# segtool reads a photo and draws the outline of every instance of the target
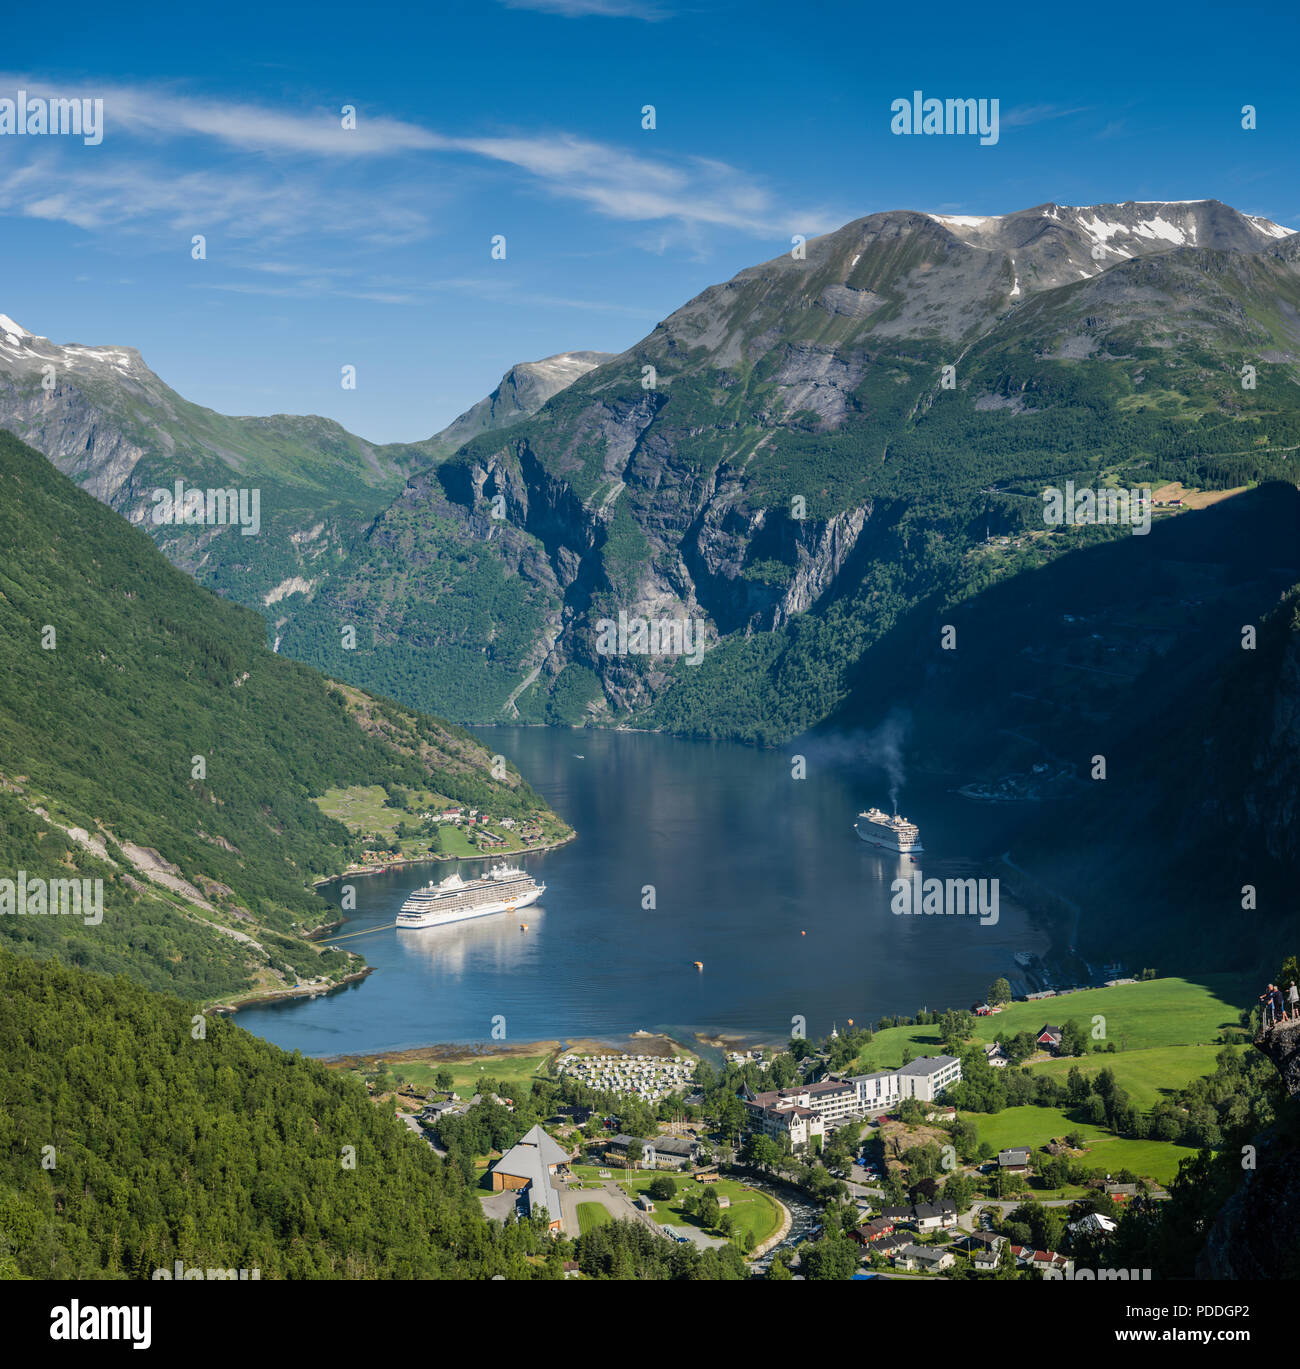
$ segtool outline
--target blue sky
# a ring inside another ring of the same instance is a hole
[[[131,345],[183,396],[229,413],[318,412],[377,442],[425,438],[491,389],[508,364],[570,349],[624,350],[700,289],[788,249],[792,233],[815,234],[880,209],[999,213],[1039,204],[1212,197],[1300,229],[1300,92],[1292,70],[1300,23],[1280,6],[1053,6],[777,4],[707,0],[477,0],[461,4],[252,6],[237,1],[178,14],[172,5],[12,7],[6,13],[0,99],[16,93],[104,98],[104,140],[96,147],[68,137],[0,137],[0,311],[55,341]],[[918,89],[941,98],[998,98],[1002,125],[995,147],[964,137],[894,137],[889,103]],[[191,259],[192,235],[207,237],[207,260]],[[357,389],[340,388],[341,366],[357,367]],[[1241,129],[1244,104],[1257,106],[1257,129]],[[490,258],[495,234],[506,235],[506,260]],[[655,105],[657,128],[642,130],[643,105]],[[356,130],[342,130],[340,110],[356,107]]]

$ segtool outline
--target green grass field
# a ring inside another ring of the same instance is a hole
[[[1224,1047],[1219,1045],[1182,1045],[1093,1055],[1076,1059],[1062,1058],[1030,1066],[1032,1072],[1053,1076],[1063,1083],[1071,1068],[1076,1066],[1085,1077],[1094,1077],[1105,1068],[1112,1069],[1118,1084],[1126,1090],[1135,1106],[1146,1110],[1163,1098],[1169,1098],[1190,1080],[1215,1073],[1217,1056]]]
[[[415,796],[420,806],[410,812],[389,807],[386,792],[381,785],[355,785],[347,788],[331,788],[313,801],[325,814],[342,822],[354,832],[377,833],[392,837],[400,820],[419,825],[418,811],[429,811],[429,804],[444,806],[448,802],[429,793]]]
[[[730,1197],[732,1205],[728,1210],[732,1215],[737,1235],[752,1231],[755,1245],[760,1244],[777,1231],[781,1221],[781,1212],[776,1202],[766,1193],[748,1187],[739,1181],[723,1179],[709,1186],[717,1195]],[[681,1199],[689,1188],[698,1190],[704,1188],[688,1176],[672,1175],[678,1185],[678,1197],[668,1204],[656,1202],[653,1218],[664,1225],[700,1228],[700,1223],[680,1210]],[[633,1172],[630,1181],[623,1179],[626,1171],[618,1166],[608,1166],[612,1177],[632,1199],[645,1190],[656,1175],[646,1172]],[[599,1167],[574,1166],[572,1171],[585,1181],[597,1179]]]
[[[584,1235],[596,1227],[609,1223],[612,1219],[608,1210],[601,1204],[593,1202],[578,1203],[576,1210],[580,1235]]]
[[[1074,1122],[1062,1109],[1027,1106],[1006,1109],[996,1114],[962,1114],[976,1124],[979,1141],[986,1141],[998,1150],[1016,1146],[1038,1147],[1053,1139],[1077,1131],[1085,1138],[1088,1148],[1083,1158],[1085,1164],[1114,1173],[1125,1167],[1138,1175],[1166,1183],[1176,1176],[1180,1159],[1196,1153],[1192,1149],[1157,1140],[1133,1140],[1117,1137],[1104,1128],[1084,1122]]]
[[[404,810],[389,806],[385,789],[378,785],[356,785],[345,788],[332,788],[313,800],[323,813],[344,823],[354,834],[379,837],[407,856],[429,854],[476,859],[525,849],[523,843],[509,831],[491,829],[507,840],[504,848],[480,847],[469,840],[466,829],[450,823],[440,824],[435,839],[422,836],[407,839],[399,844],[396,839],[397,824],[403,821],[416,830],[424,825],[419,813],[441,810],[453,805],[451,800],[428,791],[411,794],[411,808]]]
[[[511,1097],[511,1085],[523,1083],[535,1076],[549,1057],[544,1054],[532,1055],[505,1055],[480,1057],[470,1062],[444,1063],[438,1062],[389,1060],[390,1075],[401,1083],[410,1084],[421,1090],[433,1089],[436,1075],[445,1068],[453,1075],[455,1091],[466,1099],[477,1091],[477,1081],[484,1076],[497,1080],[505,1090],[504,1096]]]
[[[457,858],[482,858],[485,852],[471,842],[463,829],[451,824],[444,824],[439,827],[437,849],[443,853]]]
[[[1240,975],[1206,975],[1198,983],[1172,977],[1118,987],[1083,990],[1060,998],[1010,1004],[997,1016],[977,1018],[972,1040],[983,1044],[1027,1031],[1036,1032],[1046,1023],[1058,1026],[1073,1017],[1091,1034],[1094,1016],[1104,1017],[1105,1039],[1114,1042],[1118,1052],[1173,1046],[1213,1045],[1224,1030],[1236,1027],[1240,1008],[1253,1002],[1252,983]],[[915,1056],[942,1052],[937,1026],[893,1027],[877,1033],[846,1074],[896,1068],[902,1064],[904,1047],[910,1045]],[[1185,1083],[1189,1075],[1173,1083]]]

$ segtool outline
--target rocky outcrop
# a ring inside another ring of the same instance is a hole
[[[1300,1022],[1281,1024],[1257,1040],[1255,1045],[1274,1063],[1283,1081],[1289,1100],[1271,1131],[1255,1138],[1248,1153],[1243,1156],[1243,1177],[1239,1187],[1219,1213],[1209,1230],[1195,1270],[1198,1277],[1213,1279],[1287,1279],[1300,1277]]]
[[[433,437],[430,442],[449,453],[484,433],[504,428],[536,412],[551,398],[585,374],[613,358],[615,354],[591,351],[579,351],[556,354],[536,362],[519,363],[509,369],[494,390]]]
[[[1292,1021],[1279,1024],[1256,1041],[1256,1045],[1272,1062],[1277,1069],[1289,1097],[1294,1098],[1300,1097],[1300,1022]],[[1300,1222],[1292,1229],[1300,1234]]]
[[[801,524],[795,547],[798,562],[793,577],[770,626],[777,628],[792,617],[809,609],[830,589],[845,567],[871,514],[871,505],[866,505],[836,515],[823,523],[810,526],[806,532]]]

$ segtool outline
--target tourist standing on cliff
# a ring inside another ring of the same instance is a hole
[[[1293,979],[1289,989],[1289,1020],[1300,1020],[1300,990]]]

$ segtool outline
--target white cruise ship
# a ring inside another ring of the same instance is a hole
[[[918,853],[923,851],[917,826],[896,815],[891,817],[876,807],[859,814],[855,827],[860,838],[865,842],[902,854]]]
[[[440,883],[432,882],[414,891],[403,904],[395,921],[398,928],[428,928],[502,912],[511,912],[535,903],[546,890],[523,870],[498,863],[484,878],[466,881],[457,874],[450,875]]]

